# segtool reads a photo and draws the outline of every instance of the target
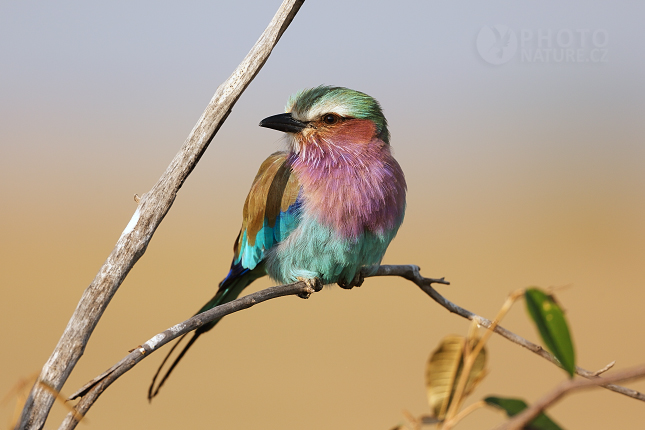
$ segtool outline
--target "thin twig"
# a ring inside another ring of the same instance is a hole
[[[453,425],[454,426],[455,425],[468,415],[476,410],[487,406],[487,404],[482,400],[480,400],[470,405],[462,410],[453,418],[452,417]]]
[[[611,369],[615,365],[616,361],[613,361],[611,362],[601,369],[592,373],[593,376],[598,376],[606,372]]]
[[[633,379],[645,377],[645,363],[635,367],[613,373],[612,375],[601,378],[568,380],[564,382],[520,413],[502,425],[497,427],[496,430],[520,430],[547,408],[556,402],[571,391],[596,387],[600,386],[607,387],[607,383],[625,381]]]
[[[378,271],[374,276],[400,276],[413,282],[425,292],[434,300],[449,311],[470,320],[474,321],[481,326],[488,328],[492,325],[492,321],[471,312],[447,300],[432,287],[430,283],[437,283],[437,280],[425,278],[420,275],[418,266],[411,265],[391,266],[384,265],[380,267]],[[515,334],[501,326],[497,326],[494,330],[496,333],[512,342],[524,347],[541,357],[560,367],[562,367],[558,360],[551,354],[539,346]],[[602,385],[605,388],[641,401],[645,401],[645,394],[635,390],[612,384]],[[588,378],[595,378],[594,372],[576,366],[576,374]]]
[[[135,213],[92,283],[85,291],[61,338],[42,370],[37,383],[33,387],[23,410],[18,429],[42,429],[55,397],[44,388],[42,384],[52,387],[56,391],[60,390],[83,353],[90,336],[110,301],[133,266],[144,253],[154,233],[174,202],[177,192],[194,168],[236,102],[267,60],[272,50],[305,0],[284,0],[274,18],[246,57],[234,72],[218,89],[180,150],[159,180],[150,191],[142,196]]]
[[[422,422],[411,414],[410,412],[404,409],[402,412],[407,423],[411,429],[412,430],[421,430]]]

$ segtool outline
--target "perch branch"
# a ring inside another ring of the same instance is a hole
[[[567,380],[527,408],[502,425],[498,426],[496,430],[520,430],[547,408],[552,405],[570,392],[576,390],[591,388],[599,386],[606,387],[608,383],[625,381],[638,378],[645,376],[645,363],[632,368],[616,372],[611,375],[601,378]]]
[[[192,171],[240,96],[265,63],[273,49],[305,0],[284,0],[271,22],[254,46],[234,72],[218,89],[181,148],[159,180],[150,191],[141,197],[136,211],[110,254],[93,281],[85,291],[61,338],[42,370],[37,383],[33,387],[26,402],[17,429],[42,429],[55,397],[42,386],[51,386],[56,392],[60,390],[83,353],[90,336],[108,304],[133,266],[144,253],[156,229],[169,210],[181,186]]]
[[[319,291],[307,286],[303,281],[290,284],[272,287],[262,290],[213,308],[203,313],[199,314],[156,335],[146,342],[134,349],[125,357],[109,369],[90,381],[70,396],[69,401],[80,397],[81,399],[75,407],[75,411],[68,414],[58,430],[73,430],[78,423],[80,417],[84,416],[102,393],[117,379],[132,368],[138,363],[167,343],[207,323],[227,315],[250,307],[256,304],[270,299],[284,296],[295,295],[306,298],[314,292]],[[442,278],[440,279],[423,278],[426,283],[435,283],[450,284]],[[383,276],[380,270],[375,274],[365,274],[364,277],[375,276]],[[385,268],[399,267],[408,268],[417,266],[380,266]]]
[[[78,415],[84,416],[105,389],[139,362],[165,344],[209,322],[235,312],[245,309],[263,301],[278,297],[290,295],[303,295],[307,296],[313,292],[302,282],[272,287],[216,307],[176,325],[153,337],[109,369],[89,382],[71,395],[70,400],[82,398],[76,406],[76,412],[68,414],[59,430],[70,430],[76,427]],[[373,274],[365,273],[363,277],[380,276],[400,276],[413,282],[442,306],[452,312],[488,328],[492,322],[460,307],[447,300],[432,287],[433,283],[449,285],[443,278],[425,278],[420,275],[419,268],[413,265],[383,265]],[[494,331],[507,339],[524,347],[559,366],[559,362],[550,354],[540,347],[497,325]],[[603,387],[640,400],[645,400],[645,395],[637,391],[615,385],[607,384]],[[592,377],[593,373],[578,367],[578,374],[597,380],[602,378]]]

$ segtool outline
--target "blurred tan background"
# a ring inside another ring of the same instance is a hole
[[[481,315],[493,317],[510,291],[527,286],[572,285],[559,295],[573,330],[580,366],[595,371],[614,359],[620,369],[645,361],[645,328],[641,318],[645,291],[645,161],[643,4],[568,2],[352,2],[308,0],[259,75],[246,91],[184,187],[146,252],[112,301],[63,392],[71,393],[158,332],[189,317],[208,299],[227,271],[246,193],[262,159],[283,145],[278,133],[256,127],[261,118],[281,112],[288,96],[299,89],[325,83],[360,89],[381,101],[390,122],[394,150],[409,179],[407,220],[386,255],[385,263],[418,263],[427,277],[445,276],[453,285],[439,289],[447,298]],[[81,295],[106,258],[135,209],[133,194],[147,192],[169,163],[217,87],[246,54],[278,8],[279,2],[193,2],[171,4],[155,2],[8,2],[0,4],[0,140],[0,322],[2,333],[0,396],[20,380],[38,372],[55,345]],[[466,333],[469,323],[439,307],[412,284],[394,279],[369,279],[360,290],[329,288],[307,300],[282,298],[229,317],[194,346],[152,405],[146,401],[147,386],[166,350],[145,360],[111,387],[88,414],[87,429],[224,428],[387,429],[403,421],[402,409],[416,415],[428,412],[423,379],[425,360],[446,333]],[[561,370],[498,337],[489,342],[490,373],[471,400],[492,394],[536,400],[565,378]],[[645,405],[604,389],[568,397],[551,410],[551,416],[566,429],[641,429]],[[503,325],[535,342],[538,338],[519,302]],[[511,35],[501,50],[479,52],[477,41],[488,44],[492,26],[502,24],[516,36],[515,54]],[[479,410],[457,428],[486,430],[503,420],[499,413]],[[555,61],[554,57],[563,46],[576,49],[575,61]],[[10,423],[14,400],[0,408],[0,427]],[[65,410],[56,404],[46,428],[57,428]],[[254,283],[250,292],[271,285],[265,280]],[[645,392],[645,380],[628,385]]]

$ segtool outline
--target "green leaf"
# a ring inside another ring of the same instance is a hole
[[[505,411],[509,418],[518,414],[522,411],[527,408],[527,404],[523,400],[510,398],[504,398],[491,396],[484,399],[487,404],[494,407],[499,408]],[[544,413],[540,413],[535,419],[530,422],[527,426],[523,427],[524,430],[564,430],[553,421]]]
[[[562,310],[552,297],[541,290],[537,288],[528,288],[525,293],[525,298],[529,314],[535,323],[538,329],[543,341],[547,348],[559,361],[572,378],[575,371],[575,353],[567,323]]]

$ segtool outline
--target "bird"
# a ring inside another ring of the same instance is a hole
[[[244,204],[242,225],[234,245],[233,259],[227,276],[221,281],[214,297],[201,307],[197,314],[236,299],[247,286],[257,279],[266,275],[282,285],[302,280],[309,285],[337,285],[346,289],[362,285],[364,274],[372,274],[377,270],[388,246],[397,233],[404,219],[407,187],[403,171],[392,154],[387,120],[378,101],[365,93],[343,87],[321,85],[300,91],[289,98],[284,113],[267,117],[258,125],[286,133],[287,150],[272,153],[260,166]],[[174,345],[158,369],[148,391],[149,401],[154,397],[188,350],[200,336],[213,328],[219,320],[215,320],[198,328],[155,388],[156,379],[179,342]]]

